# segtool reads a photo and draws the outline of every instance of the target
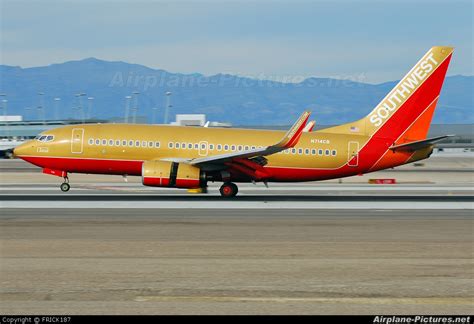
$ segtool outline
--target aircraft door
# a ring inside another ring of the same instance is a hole
[[[358,165],[359,159],[359,142],[351,141],[348,144],[348,166],[355,167],[359,166]]]
[[[198,151],[199,156],[207,156],[208,154],[208,142],[206,141],[202,141],[200,142],[199,143],[199,153]]]
[[[84,129],[80,128],[75,128],[72,130],[71,145],[71,153],[78,154],[82,154],[83,152]]]

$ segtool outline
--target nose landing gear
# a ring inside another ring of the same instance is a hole
[[[60,187],[61,191],[66,192],[70,190],[69,180],[67,176],[63,178],[65,182],[60,185]]]
[[[238,187],[234,183],[228,182],[222,185],[219,191],[224,198],[229,198],[234,197],[237,195],[238,191]]]

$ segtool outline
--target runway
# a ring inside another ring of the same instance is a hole
[[[61,192],[56,186],[31,184],[7,184],[0,187],[0,200],[5,208],[30,208],[32,203],[37,208],[158,208],[170,208],[179,209],[186,208],[203,209],[221,208],[244,209],[248,208],[261,209],[271,208],[294,209],[367,209],[371,208],[382,209],[472,209],[474,205],[474,188],[464,185],[434,186],[426,185],[399,185],[385,186],[336,184],[338,185],[320,184],[274,184],[269,188],[247,184],[240,185],[239,195],[231,199],[224,199],[218,194],[218,185],[210,185],[208,194],[192,194],[180,189],[147,188],[137,184],[79,184],[66,193]]]
[[[142,187],[139,178],[129,178],[125,184],[122,178],[91,175],[71,175],[71,190],[65,194],[58,189],[62,179],[31,171],[22,171],[0,167],[0,205],[0,310],[10,314],[229,314],[463,314],[472,312],[474,296],[473,268],[474,198],[472,159],[446,161],[439,158],[423,172],[386,172],[334,181],[291,184],[271,183],[268,189],[261,184],[239,184],[239,195],[233,199],[223,199],[218,192],[219,184],[210,184],[208,194],[192,194],[184,190]],[[367,184],[371,177],[395,177],[398,183],[394,185]],[[439,172],[453,164],[462,172]]]
[[[473,219],[471,210],[370,210],[206,209],[51,209],[22,208],[18,209],[3,209],[0,217],[1,245],[0,307],[3,313],[68,314],[360,314],[384,313],[401,314],[462,314],[471,312],[474,293],[472,274],[472,240]]]

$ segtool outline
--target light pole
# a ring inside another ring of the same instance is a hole
[[[7,99],[3,99],[2,102],[3,111],[5,127],[6,135],[7,140],[9,137],[9,123],[7,119],[7,105],[8,101]],[[5,97],[4,95],[3,97]]]
[[[87,119],[91,119],[92,108],[94,97],[89,97],[87,98],[88,100],[88,104]]]
[[[0,93],[0,97],[4,98],[2,100],[2,106],[4,118],[4,122],[6,122],[6,103],[8,102],[6,98],[6,94],[4,93]]]
[[[159,107],[153,107],[152,110],[152,124],[155,124],[156,122],[156,116],[158,108]]]
[[[165,93],[166,97],[166,105],[165,109],[164,124],[168,124],[168,120],[169,110],[172,106],[170,102],[171,102],[171,97],[172,93],[168,91],[168,92]]]
[[[41,120],[44,125],[45,123],[45,117],[44,110],[42,106],[38,106],[37,109],[38,116],[38,120]]]
[[[40,121],[41,119],[44,125],[45,123],[45,119],[44,102],[44,92],[38,92],[38,100],[39,104],[37,108],[38,112],[38,118]]]
[[[128,123],[130,107],[130,101],[132,97],[130,96],[126,96],[125,99],[125,114],[124,119],[125,123]]]
[[[137,91],[134,91],[133,94],[135,97],[134,103],[134,107],[132,109],[133,113],[132,118],[132,123],[135,124],[136,122],[136,116],[138,108],[138,95],[141,93]]]
[[[78,103],[79,105],[78,109],[80,114],[81,121],[84,125],[85,114],[84,116],[84,111],[82,103],[82,97],[86,95],[85,93],[79,93],[75,95],[78,99]]]
[[[25,107],[24,109],[25,111],[25,115],[24,115],[26,122],[28,119],[29,114],[30,116],[30,111],[33,109],[30,107]]]
[[[55,120],[59,120],[59,104],[61,100],[61,98],[57,97],[55,98],[54,99],[54,105],[55,109],[54,112],[54,116]]]

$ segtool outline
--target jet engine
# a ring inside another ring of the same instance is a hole
[[[205,185],[205,173],[196,167],[188,164],[164,161],[145,161],[142,166],[142,183],[147,186],[164,187],[187,188],[198,188]]]

